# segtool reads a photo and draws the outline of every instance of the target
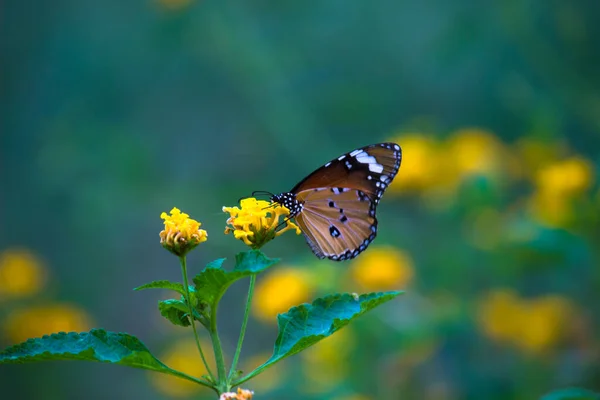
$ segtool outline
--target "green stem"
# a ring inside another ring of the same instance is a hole
[[[227,377],[223,352],[221,342],[218,334],[217,323],[217,316],[218,300],[212,304],[211,309],[211,316],[210,327],[209,331],[212,342],[213,345],[218,374],[218,387],[221,393],[229,391],[230,387],[227,381]]]
[[[247,300],[241,329],[239,338],[233,360],[231,368],[228,379],[230,383],[233,377],[236,373],[237,365],[242,346],[249,317],[250,308],[253,296],[254,289],[256,278],[256,274],[252,274],[250,278],[250,282],[248,292]]]
[[[215,378],[207,362],[203,352],[201,346],[198,334],[196,328],[196,322],[194,316],[194,311],[192,306],[188,280],[187,273],[186,257],[181,255],[180,260],[181,267],[184,283],[186,302],[188,304],[189,312],[189,316],[195,339],[198,350],[205,367],[212,381],[214,382]]]

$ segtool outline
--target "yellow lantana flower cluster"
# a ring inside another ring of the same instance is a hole
[[[167,249],[178,256],[182,256],[201,243],[207,240],[207,231],[200,229],[201,224],[190,218],[188,214],[181,212],[178,208],[174,208],[170,211],[170,215],[164,212],[160,215],[164,222],[164,230],[160,232],[160,243]]]
[[[553,347],[561,338],[572,314],[574,306],[568,299],[555,295],[548,295],[532,299],[522,299],[514,291],[501,289],[490,292],[482,301],[479,308],[478,321],[483,332],[491,338],[497,341],[511,344],[529,353],[541,353]]]
[[[297,234],[301,233],[300,228],[288,219],[284,220],[286,226],[279,230],[276,230],[280,223],[280,216],[284,217],[289,216],[289,210],[281,205],[253,198],[241,199],[240,207],[223,207],[223,212],[229,213],[230,217],[227,221],[226,234],[233,232],[235,238],[241,240],[247,245],[255,249],[262,247],[265,243],[291,229],[295,230]]]

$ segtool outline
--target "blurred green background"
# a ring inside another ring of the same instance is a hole
[[[243,243],[223,234],[227,216],[220,210],[255,190],[286,191],[318,166],[356,147],[390,139],[402,145],[405,157],[398,176],[379,206],[380,234],[369,250],[352,262],[317,261],[301,238],[287,233],[263,249],[284,262],[259,278],[254,311],[241,360],[246,369],[267,360],[276,336],[275,315],[293,305],[335,291],[358,292],[405,289],[407,294],[371,313],[305,354],[295,356],[246,385],[261,399],[535,399],[552,390],[572,385],[600,391],[600,188],[600,88],[599,5],[597,1],[410,2],[284,1],[201,1],[179,0],[79,2],[4,1],[0,14],[0,346],[59,330],[86,330],[95,326],[136,335],[171,366],[203,373],[189,342],[191,332],[162,321],[155,304],[169,293],[132,291],[132,287],[157,279],[180,280],[178,261],[159,246],[160,213],[176,206],[202,223],[210,238],[188,257],[190,272],[195,275],[206,262],[244,250]],[[123,399],[214,398],[213,394],[139,370],[89,363],[60,363],[0,366],[2,399]],[[232,354],[243,312],[246,283],[233,286],[221,308],[220,327],[228,355]]]

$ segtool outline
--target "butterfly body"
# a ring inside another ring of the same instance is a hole
[[[353,258],[365,250],[374,239],[377,233],[376,208],[385,190],[397,174],[402,158],[400,146],[394,143],[381,143],[363,147],[342,155],[321,167],[300,182],[290,191],[271,196],[271,201],[281,204],[290,210],[290,218],[294,218],[304,234],[309,245],[317,257],[339,261]]]

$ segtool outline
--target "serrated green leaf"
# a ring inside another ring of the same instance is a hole
[[[540,400],[600,400],[600,394],[585,389],[577,388],[568,388],[566,389],[558,390],[550,393],[542,397]]]
[[[377,306],[390,300],[402,293],[397,291],[365,294],[359,296],[348,293],[331,295],[317,299],[311,304],[305,304],[291,308],[287,313],[278,315],[278,335],[272,356],[263,364],[233,385],[237,385],[257,375],[267,368],[287,357],[297,353],[311,346],[342,328],[354,319]]]
[[[152,355],[145,345],[137,337],[124,333],[108,332],[102,329],[94,329],[88,332],[78,333],[73,332],[67,333],[61,332],[29,340],[6,349],[0,353],[0,364],[34,362],[38,361],[67,360],[80,360],[110,363],[132,367],[146,369],[177,376],[205,385],[208,384],[178,371],[169,368]]]
[[[250,250],[252,251],[243,252],[236,255],[236,265],[232,271],[226,271],[221,267],[225,259],[218,259],[208,264],[205,269],[193,278],[195,286],[195,292],[198,302],[205,302],[214,307],[229,286],[239,279],[261,272],[278,262],[278,259],[272,259],[268,258],[258,250]]]
[[[184,286],[180,283],[173,282],[166,280],[157,280],[137,287],[133,290],[156,289],[164,289],[173,290],[177,292],[182,295],[185,295],[185,291]]]
[[[175,325],[186,327],[190,325],[189,313],[189,309],[186,303],[182,300],[168,299],[170,300],[159,301],[159,308],[160,314],[168,320]]]

